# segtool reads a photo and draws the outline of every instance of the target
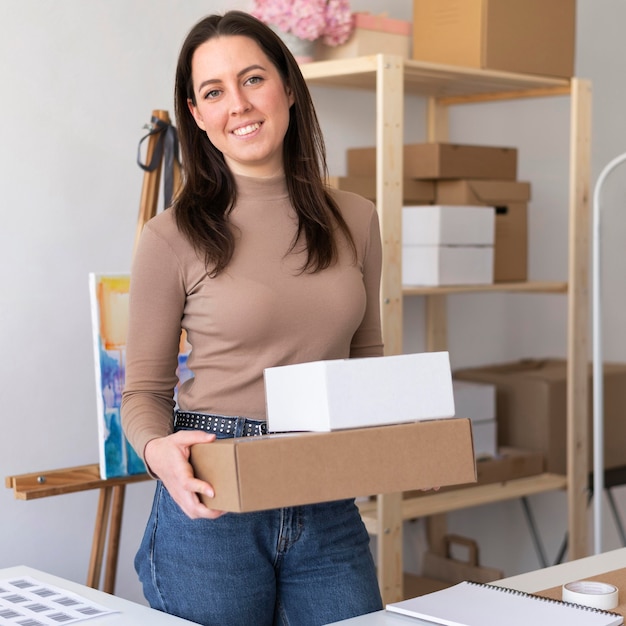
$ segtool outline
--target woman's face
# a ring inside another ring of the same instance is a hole
[[[294,101],[291,91],[286,88],[277,69],[254,40],[244,36],[222,36],[210,39],[196,49],[192,58],[192,80],[196,104],[189,100],[188,105],[197,125],[205,131],[212,144],[223,153],[226,163],[234,173],[250,176],[265,177],[283,172],[282,148],[289,121],[289,110]]]

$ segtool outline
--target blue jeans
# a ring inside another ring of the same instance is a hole
[[[191,520],[182,511],[158,481],[153,506],[142,543],[134,561],[147,599],[153,608],[208,626],[319,626],[381,609],[382,605],[373,561],[369,548],[369,538],[353,500],[348,500],[248,513],[228,513],[215,520]]]

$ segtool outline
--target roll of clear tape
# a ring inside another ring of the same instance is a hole
[[[618,588],[611,584],[601,582],[581,580],[567,583],[562,586],[562,600],[566,602],[574,603],[589,607],[607,610],[613,609],[619,605],[619,595]]]

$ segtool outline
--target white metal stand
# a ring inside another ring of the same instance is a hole
[[[608,163],[604,168],[599,176],[594,189],[593,200],[593,218],[592,233],[593,243],[592,266],[592,279],[593,285],[592,298],[593,338],[593,435],[594,439],[593,454],[593,464],[594,472],[593,476],[594,508],[594,550],[596,554],[602,553],[602,496],[604,489],[604,419],[602,330],[601,307],[601,239],[600,216],[601,212],[600,195],[603,185],[608,175],[620,164],[626,160],[625,152]]]

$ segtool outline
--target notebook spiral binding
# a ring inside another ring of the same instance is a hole
[[[612,616],[621,617],[621,614],[615,612],[579,604],[537,595],[519,590],[499,586],[486,583],[480,583],[472,581],[466,581],[467,583],[475,586],[486,587],[505,592],[514,595],[531,598],[537,600],[549,603],[560,604],[575,607],[589,612]]]

